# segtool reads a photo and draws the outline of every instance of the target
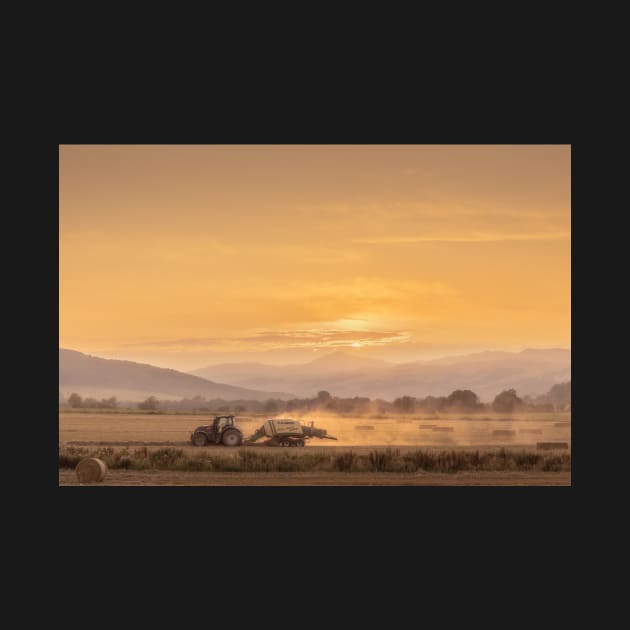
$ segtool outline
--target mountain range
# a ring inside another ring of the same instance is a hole
[[[278,391],[265,391],[215,382],[202,377],[170,369],[134,362],[99,358],[69,349],[59,349],[59,390],[67,395],[74,392],[83,396],[106,398],[113,396],[126,401],[140,401],[152,395],[162,399],[176,399],[202,396],[207,399],[242,400],[266,400],[270,398],[287,399],[295,398],[294,394]]]
[[[567,349],[527,349],[520,352],[485,352],[404,363],[393,363],[342,352],[329,354],[308,363],[278,366],[259,363],[222,363],[195,370],[190,373],[205,378],[229,382],[239,386],[266,390],[279,389],[293,391],[301,397],[312,397],[322,389],[341,397],[364,396],[389,400],[405,395],[420,397],[448,395],[456,389],[471,389],[484,401],[490,401],[503,390],[513,388],[521,395],[545,392],[557,383],[569,381],[571,377],[571,351]]]
[[[485,352],[404,363],[393,363],[348,352],[335,352],[306,363],[271,365],[257,362],[223,363],[212,365],[187,373],[136,362],[101,358],[68,349],[59,349],[59,389],[67,396],[74,391],[84,397],[107,398],[113,396],[126,401],[139,401],[153,395],[160,399],[177,399],[201,396],[207,399],[246,400],[289,399],[299,397],[313,397],[323,389],[338,397],[360,396],[390,400],[405,395],[419,397],[448,395],[456,389],[471,389],[484,401],[490,401],[503,390],[513,388],[521,395],[546,393],[553,385],[571,380],[571,351],[566,349],[530,349],[519,352]]]

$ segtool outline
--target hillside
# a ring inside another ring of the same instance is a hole
[[[335,352],[305,364],[280,366],[257,363],[231,363],[214,365],[193,371],[195,375],[218,380],[226,380],[244,387],[267,389],[288,389],[303,397],[312,396],[322,389],[343,397],[364,396],[391,400],[404,394],[418,397],[447,395],[456,389],[472,389],[485,401],[491,401],[497,393],[513,387],[522,395],[546,392],[555,384],[571,379],[571,351],[562,349],[528,350],[520,352],[488,352],[417,362],[397,364]]]
[[[59,349],[59,389],[67,395],[72,392],[85,396],[103,397],[114,396],[121,400],[141,400],[153,394],[159,398],[177,398],[202,396],[208,399],[221,398],[225,400],[266,400],[270,398],[288,399],[293,398],[293,394],[280,391],[264,391],[221,383],[178,371],[135,362],[99,358],[68,349]]]

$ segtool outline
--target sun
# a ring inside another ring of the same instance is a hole
[[[356,348],[360,348],[364,345],[362,343],[358,342],[353,342],[353,343],[349,345],[351,345],[351,347]]]

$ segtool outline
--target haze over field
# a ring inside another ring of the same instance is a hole
[[[487,401],[504,388],[516,388],[522,394],[546,392],[552,384],[570,380],[570,203],[570,145],[60,145],[60,347],[103,358],[129,361],[177,370],[177,374],[142,369],[142,378],[127,365],[86,362],[79,356],[67,354],[59,388],[103,397],[120,391],[174,396],[203,395],[229,398],[309,396],[324,388],[340,396],[382,397],[444,395],[457,388],[470,388]]]

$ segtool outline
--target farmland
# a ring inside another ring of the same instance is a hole
[[[305,448],[289,449],[250,446],[233,449],[217,446],[199,449],[190,445],[189,434],[197,425],[208,423],[210,416],[194,414],[68,411],[59,414],[60,466],[59,485],[74,485],[78,483],[71,468],[61,466],[61,452],[75,457],[103,453],[114,463],[127,456],[133,463],[125,469],[111,468],[103,485],[570,485],[570,452],[571,436],[570,413],[465,416],[455,415],[377,416],[349,417],[314,415],[298,419],[326,429],[339,441],[312,440]],[[268,416],[244,414],[235,418],[245,436],[250,435]],[[566,442],[570,448],[560,451],[541,451],[536,449],[537,442]],[[159,454],[165,452],[177,457],[178,463],[161,470]],[[385,457],[390,464],[375,468],[372,460]],[[336,463],[349,457],[355,462],[346,469]],[[444,460],[454,463],[444,468]]]

